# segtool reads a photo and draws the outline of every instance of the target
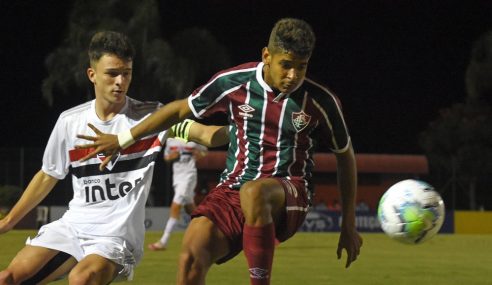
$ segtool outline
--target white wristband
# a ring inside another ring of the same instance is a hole
[[[125,149],[134,143],[135,141],[131,133],[130,129],[125,130],[125,131],[118,133],[117,138],[118,136],[118,142],[121,148],[124,149]]]

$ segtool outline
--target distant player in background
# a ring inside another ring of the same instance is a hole
[[[194,142],[187,142],[178,138],[167,138],[164,154],[164,160],[173,165],[172,172],[173,173],[172,180],[174,192],[174,197],[170,209],[170,216],[168,220],[163,234],[158,241],[148,245],[149,249],[154,250],[165,250],[172,232],[180,217],[180,212],[183,207],[189,216],[195,208],[194,196],[197,183],[197,173],[196,162],[207,154],[207,148]]]
[[[261,52],[261,62],[250,62],[219,72],[208,82],[194,91],[187,99],[171,102],[125,133],[129,135],[127,141],[118,141],[117,135],[99,134],[88,146],[97,148],[82,159],[91,157],[103,150],[115,156],[126,142],[167,128],[193,114],[199,119],[208,118],[217,114],[227,114],[230,139],[225,169],[217,186],[209,193],[192,214],[193,218],[184,235],[178,273],[178,284],[205,284],[206,276],[212,264],[226,262],[243,250],[246,256],[251,285],[270,284],[275,238],[282,242],[293,236],[305,219],[310,203],[314,147],[325,143],[336,156],[338,182],[341,195],[342,213],[341,230],[336,252],[339,259],[344,249],[347,254],[345,266],[349,267],[359,256],[362,240],[355,227],[355,203],[357,184],[357,169],[351,140],[337,99],[330,91],[306,77],[307,68],[315,43],[315,37],[310,25],[299,19],[286,18],[277,22],[272,30],[268,44]],[[99,167],[104,167],[112,157],[108,157]]]

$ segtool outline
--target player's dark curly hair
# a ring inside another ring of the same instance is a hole
[[[90,42],[88,51],[89,57],[91,63],[97,61],[105,54],[113,54],[120,58],[130,61],[133,59],[135,52],[134,48],[131,42],[127,36],[121,33],[112,31],[102,31],[96,33],[92,38]]]
[[[315,35],[310,25],[306,22],[302,20],[293,18],[283,18],[278,21],[273,28],[270,35],[268,46],[269,51],[274,53],[283,52],[287,52],[292,53],[298,56],[307,57],[311,55],[315,45]]]

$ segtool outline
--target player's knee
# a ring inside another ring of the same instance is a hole
[[[267,204],[268,200],[266,195],[267,193],[261,183],[257,183],[253,181],[251,181],[246,183],[242,186],[240,190],[240,194],[241,204],[243,204],[243,202],[249,202],[253,205],[251,206],[258,205],[262,205]]]
[[[183,251],[180,255],[180,268],[181,268],[187,277],[203,275],[206,272],[207,268],[207,266],[205,262],[199,257],[193,254],[192,252],[188,251]]]
[[[271,205],[268,190],[262,183],[248,182],[241,187],[240,194],[241,207],[245,216],[247,220],[255,219],[258,217],[264,217],[270,215],[271,209]]]
[[[88,270],[81,271],[79,270],[72,270],[69,274],[68,276],[69,284],[74,285],[80,285],[91,284],[92,281],[95,277],[95,272]]]
[[[181,268],[185,268],[186,270],[184,271],[188,272],[191,268],[196,266],[195,263],[198,263],[198,258],[197,258],[189,251],[188,251],[185,250],[180,253],[180,262]]]
[[[15,282],[13,274],[9,269],[6,269],[0,272],[0,285],[5,285],[18,284],[19,282],[20,281]]]

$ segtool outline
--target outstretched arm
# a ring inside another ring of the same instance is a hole
[[[336,154],[337,162],[337,167],[338,181],[342,202],[342,220],[341,231],[337,251],[337,255],[340,260],[342,254],[342,250],[345,249],[347,253],[346,269],[352,262],[356,260],[360,252],[360,248],[362,245],[362,239],[356,230],[355,221],[355,204],[357,185],[357,170],[354,152],[353,148],[350,142],[349,148],[345,152]]]
[[[49,194],[58,181],[56,178],[50,176],[41,170],[33,177],[33,178],[19,200],[7,215],[7,216],[0,220],[0,234],[7,232],[13,228],[18,222],[36,206]]]
[[[105,153],[107,156],[100,166],[102,170],[111,160],[113,155],[117,153],[122,148],[124,148],[130,145],[135,141],[147,135],[162,131],[183,120],[191,114],[191,110],[188,105],[187,98],[184,99],[174,101],[162,107],[147,118],[129,130],[116,135],[102,133],[89,123],[89,126],[96,132],[96,136],[78,135],[78,137],[84,139],[92,141],[92,143],[90,144],[75,146],[78,148],[94,148],[94,150],[80,160],[84,161],[96,156],[99,153]]]

